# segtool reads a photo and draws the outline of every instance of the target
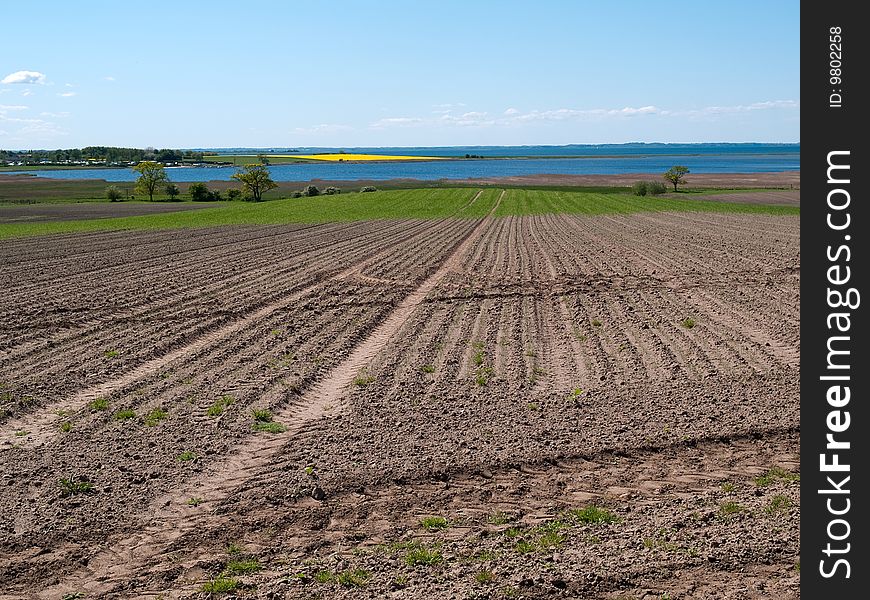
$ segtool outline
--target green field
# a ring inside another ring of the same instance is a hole
[[[463,218],[479,218],[489,213],[502,191],[497,189],[484,189],[478,199],[469,206],[470,199],[478,192],[477,188],[395,190],[278,200],[254,204],[239,202],[193,211],[130,217],[86,220],[0,224],[0,238],[92,231],[187,228],[229,225],[255,225],[410,218],[438,218],[452,216]],[[729,213],[751,213],[781,215],[800,215],[800,209],[796,207],[654,197],[639,197],[626,193],[573,192],[507,189],[495,216],[565,213],[589,215],[618,214],[655,211],[695,211]]]

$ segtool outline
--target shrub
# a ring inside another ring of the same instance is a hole
[[[222,199],[221,192],[219,191],[220,190],[210,191],[208,200],[211,201],[221,201]]]
[[[123,192],[116,186],[112,185],[107,187],[105,193],[107,198],[110,202],[114,202],[121,201],[123,197]]]
[[[226,191],[226,195],[228,200],[233,201],[237,201],[241,199],[242,195],[241,191],[238,189],[232,188]]]
[[[298,198],[303,197],[303,193],[300,191],[294,191],[291,193],[291,197],[294,198]]]
[[[663,183],[656,181],[651,182],[646,182],[646,188],[648,195],[658,195],[666,193],[667,189]]]
[[[377,188],[373,186],[363,186],[360,191],[363,192],[373,192],[377,191]]]
[[[189,185],[188,191],[191,197],[192,201],[201,202],[209,201],[212,199],[212,195],[207,186],[204,183],[199,182]]]
[[[341,192],[340,188],[339,188],[332,186],[328,187],[324,190],[324,194],[329,195],[331,195],[340,194]]]
[[[165,193],[169,196],[171,201],[176,201],[176,200],[180,193],[178,186],[172,183],[168,183],[165,187]]]
[[[648,191],[648,186],[647,182],[642,181],[638,181],[633,184],[632,188],[633,192],[636,196],[646,196]]]
[[[307,185],[303,191],[303,195],[308,197],[317,196],[321,193],[316,186],[312,185]]]

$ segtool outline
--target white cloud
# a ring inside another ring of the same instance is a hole
[[[320,124],[309,127],[298,127],[293,129],[291,133],[302,134],[314,134],[333,133],[350,130],[352,128],[346,125],[338,124],[328,124]]]
[[[107,81],[113,82],[117,80],[112,76],[105,76],[103,79]]]
[[[75,84],[69,83],[65,83],[65,87],[71,87],[69,88],[76,87]]]
[[[619,110],[616,114],[628,116],[651,114],[655,114],[661,112],[657,107],[653,106],[644,106],[639,108],[627,107]]]
[[[34,95],[34,93],[32,90],[28,89],[24,89],[21,94],[21,96],[26,97]]]
[[[392,117],[390,118],[382,118],[370,124],[370,127],[375,128],[380,128],[394,126],[404,127],[422,124],[426,121],[420,118],[412,117]]]
[[[0,134],[7,136],[4,142],[30,143],[35,140],[48,140],[57,136],[67,135],[68,131],[60,127],[55,122],[37,118],[22,118],[6,116],[4,112],[0,111],[0,124],[5,128]]]
[[[520,112],[518,109],[514,108],[511,107],[506,109],[503,114],[507,116],[518,114]]]
[[[495,125],[497,121],[489,117],[488,113],[484,112],[470,111],[457,116],[448,114],[442,116],[439,120],[441,123],[463,127],[470,126],[478,126],[478,127]]]
[[[41,112],[40,115],[41,116],[53,118],[62,118],[67,117],[71,114],[67,111],[63,111],[61,112]]]
[[[45,83],[45,75],[42,73],[34,71],[27,71],[21,70],[7,75],[0,83],[7,84],[41,84]]]
[[[77,95],[77,93],[75,92],[66,92],[62,93],[59,93],[58,96],[63,97],[72,97]]]
[[[17,111],[26,110],[30,107],[23,105],[10,105],[0,104],[0,112]]]
[[[683,111],[675,111],[667,114],[679,116],[686,116],[694,118],[713,117],[752,112],[762,110],[800,110],[800,103],[793,100],[776,100],[774,101],[764,101],[743,105],[721,106],[710,106],[697,109],[691,109]]]

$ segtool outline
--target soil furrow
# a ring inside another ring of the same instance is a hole
[[[464,255],[488,224],[500,201],[500,196],[488,215],[464,237],[438,269],[399,304],[394,311],[337,366],[324,378],[303,394],[298,402],[279,411],[275,420],[285,424],[285,431],[268,437],[256,436],[245,441],[223,461],[213,466],[205,476],[156,501],[149,510],[150,524],[140,533],[116,542],[91,560],[82,572],[71,577],[63,583],[40,593],[38,597],[47,598],[67,590],[84,589],[91,593],[108,591],[112,585],[135,571],[138,567],[164,550],[171,543],[185,533],[193,531],[209,519],[204,510],[197,510],[198,515],[193,515],[185,500],[198,493],[204,500],[204,509],[216,506],[243,482],[272,460],[289,438],[299,434],[309,422],[321,417],[328,406],[339,401],[345,388],[360,376],[361,371],[399,331],[415,310],[446,274],[460,267]],[[348,269],[349,276],[354,269]],[[125,560],[119,564],[119,557]]]

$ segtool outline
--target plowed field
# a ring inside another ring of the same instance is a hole
[[[0,252],[0,543],[0,598],[199,598],[229,593],[241,598],[795,598],[799,596],[799,218],[792,216],[675,212],[601,215],[555,214],[505,215],[506,207],[523,204],[523,191],[469,190],[467,202],[488,206],[485,218],[391,219],[338,223],[85,233],[5,240]]]

